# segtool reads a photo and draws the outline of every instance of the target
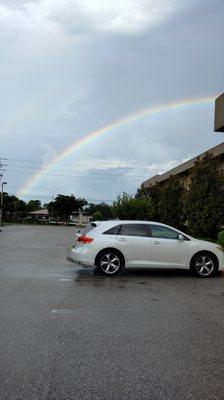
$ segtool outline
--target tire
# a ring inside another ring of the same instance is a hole
[[[97,269],[100,273],[106,276],[114,276],[118,274],[124,266],[124,258],[122,254],[118,251],[115,249],[106,249],[108,250],[104,250],[99,253],[96,259],[96,263]]]
[[[216,276],[218,272],[218,261],[216,257],[213,253],[202,251],[202,252],[198,253],[194,256],[193,257],[190,264],[190,269],[193,273],[195,275],[202,278],[208,278]]]

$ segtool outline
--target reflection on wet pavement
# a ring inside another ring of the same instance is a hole
[[[108,285],[113,286],[115,285],[121,288],[125,288],[125,285],[132,284],[144,285],[151,284],[153,280],[164,279],[164,278],[168,280],[173,279],[180,279],[185,278],[194,279],[191,275],[189,271],[185,270],[175,270],[177,269],[169,270],[142,270],[138,269],[134,270],[125,270],[121,272],[121,274],[111,277],[104,276],[99,273],[96,268],[82,268],[78,267],[75,271],[74,281],[80,284],[84,284],[103,285],[107,284]]]

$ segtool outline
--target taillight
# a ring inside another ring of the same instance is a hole
[[[83,235],[79,237],[77,241],[83,243],[83,244],[87,244],[91,243],[94,239],[84,235]]]

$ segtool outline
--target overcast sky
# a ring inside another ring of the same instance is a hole
[[[19,0],[0,0],[0,157],[6,157],[8,166],[4,178],[8,183],[7,192],[18,194],[28,179],[65,148],[88,133],[144,108],[153,107],[161,104],[218,95],[224,91],[224,53],[223,48],[224,26],[224,0]],[[22,195],[24,199],[39,198],[44,202],[50,201],[52,196],[61,193],[84,197],[91,201],[112,201],[122,190],[134,194],[138,186],[146,179],[158,173],[162,173],[176,165],[223,141],[223,134],[213,134],[214,104],[208,104],[184,107],[137,120],[120,127],[81,147],[50,169],[46,168],[41,178]]]

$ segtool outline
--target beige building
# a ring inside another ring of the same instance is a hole
[[[70,222],[77,224],[81,224],[80,225],[84,224],[88,224],[90,221],[90,216],[82,212],[77,212],[79,213],[73,213],[70,217]]]
[[[224,132],[224,93],[218,97],[215,102],[215,122],[214,131],[217,132]]]
[[[49,213],[47,209],[40,209],[42,210],[32,211],[34,212],[29,212],[29,216],[33,218],[38,222],[48,222],[49,220]]]
[[[203,158],[208,151],[218,162],[219,167],[220,165],[220,169],[224,170],[224,142],[222,142],[222,143],[214,147],[184,163],[176,167],[165,173],[160,175],[156,175],[142,183],[144,188],[148,188],[152,187],[157,183],[162,184],[166,182],[172,176],[178,176],[183,182],[187,186],[189,174],[190,171],[196,161],[198,157]]]

